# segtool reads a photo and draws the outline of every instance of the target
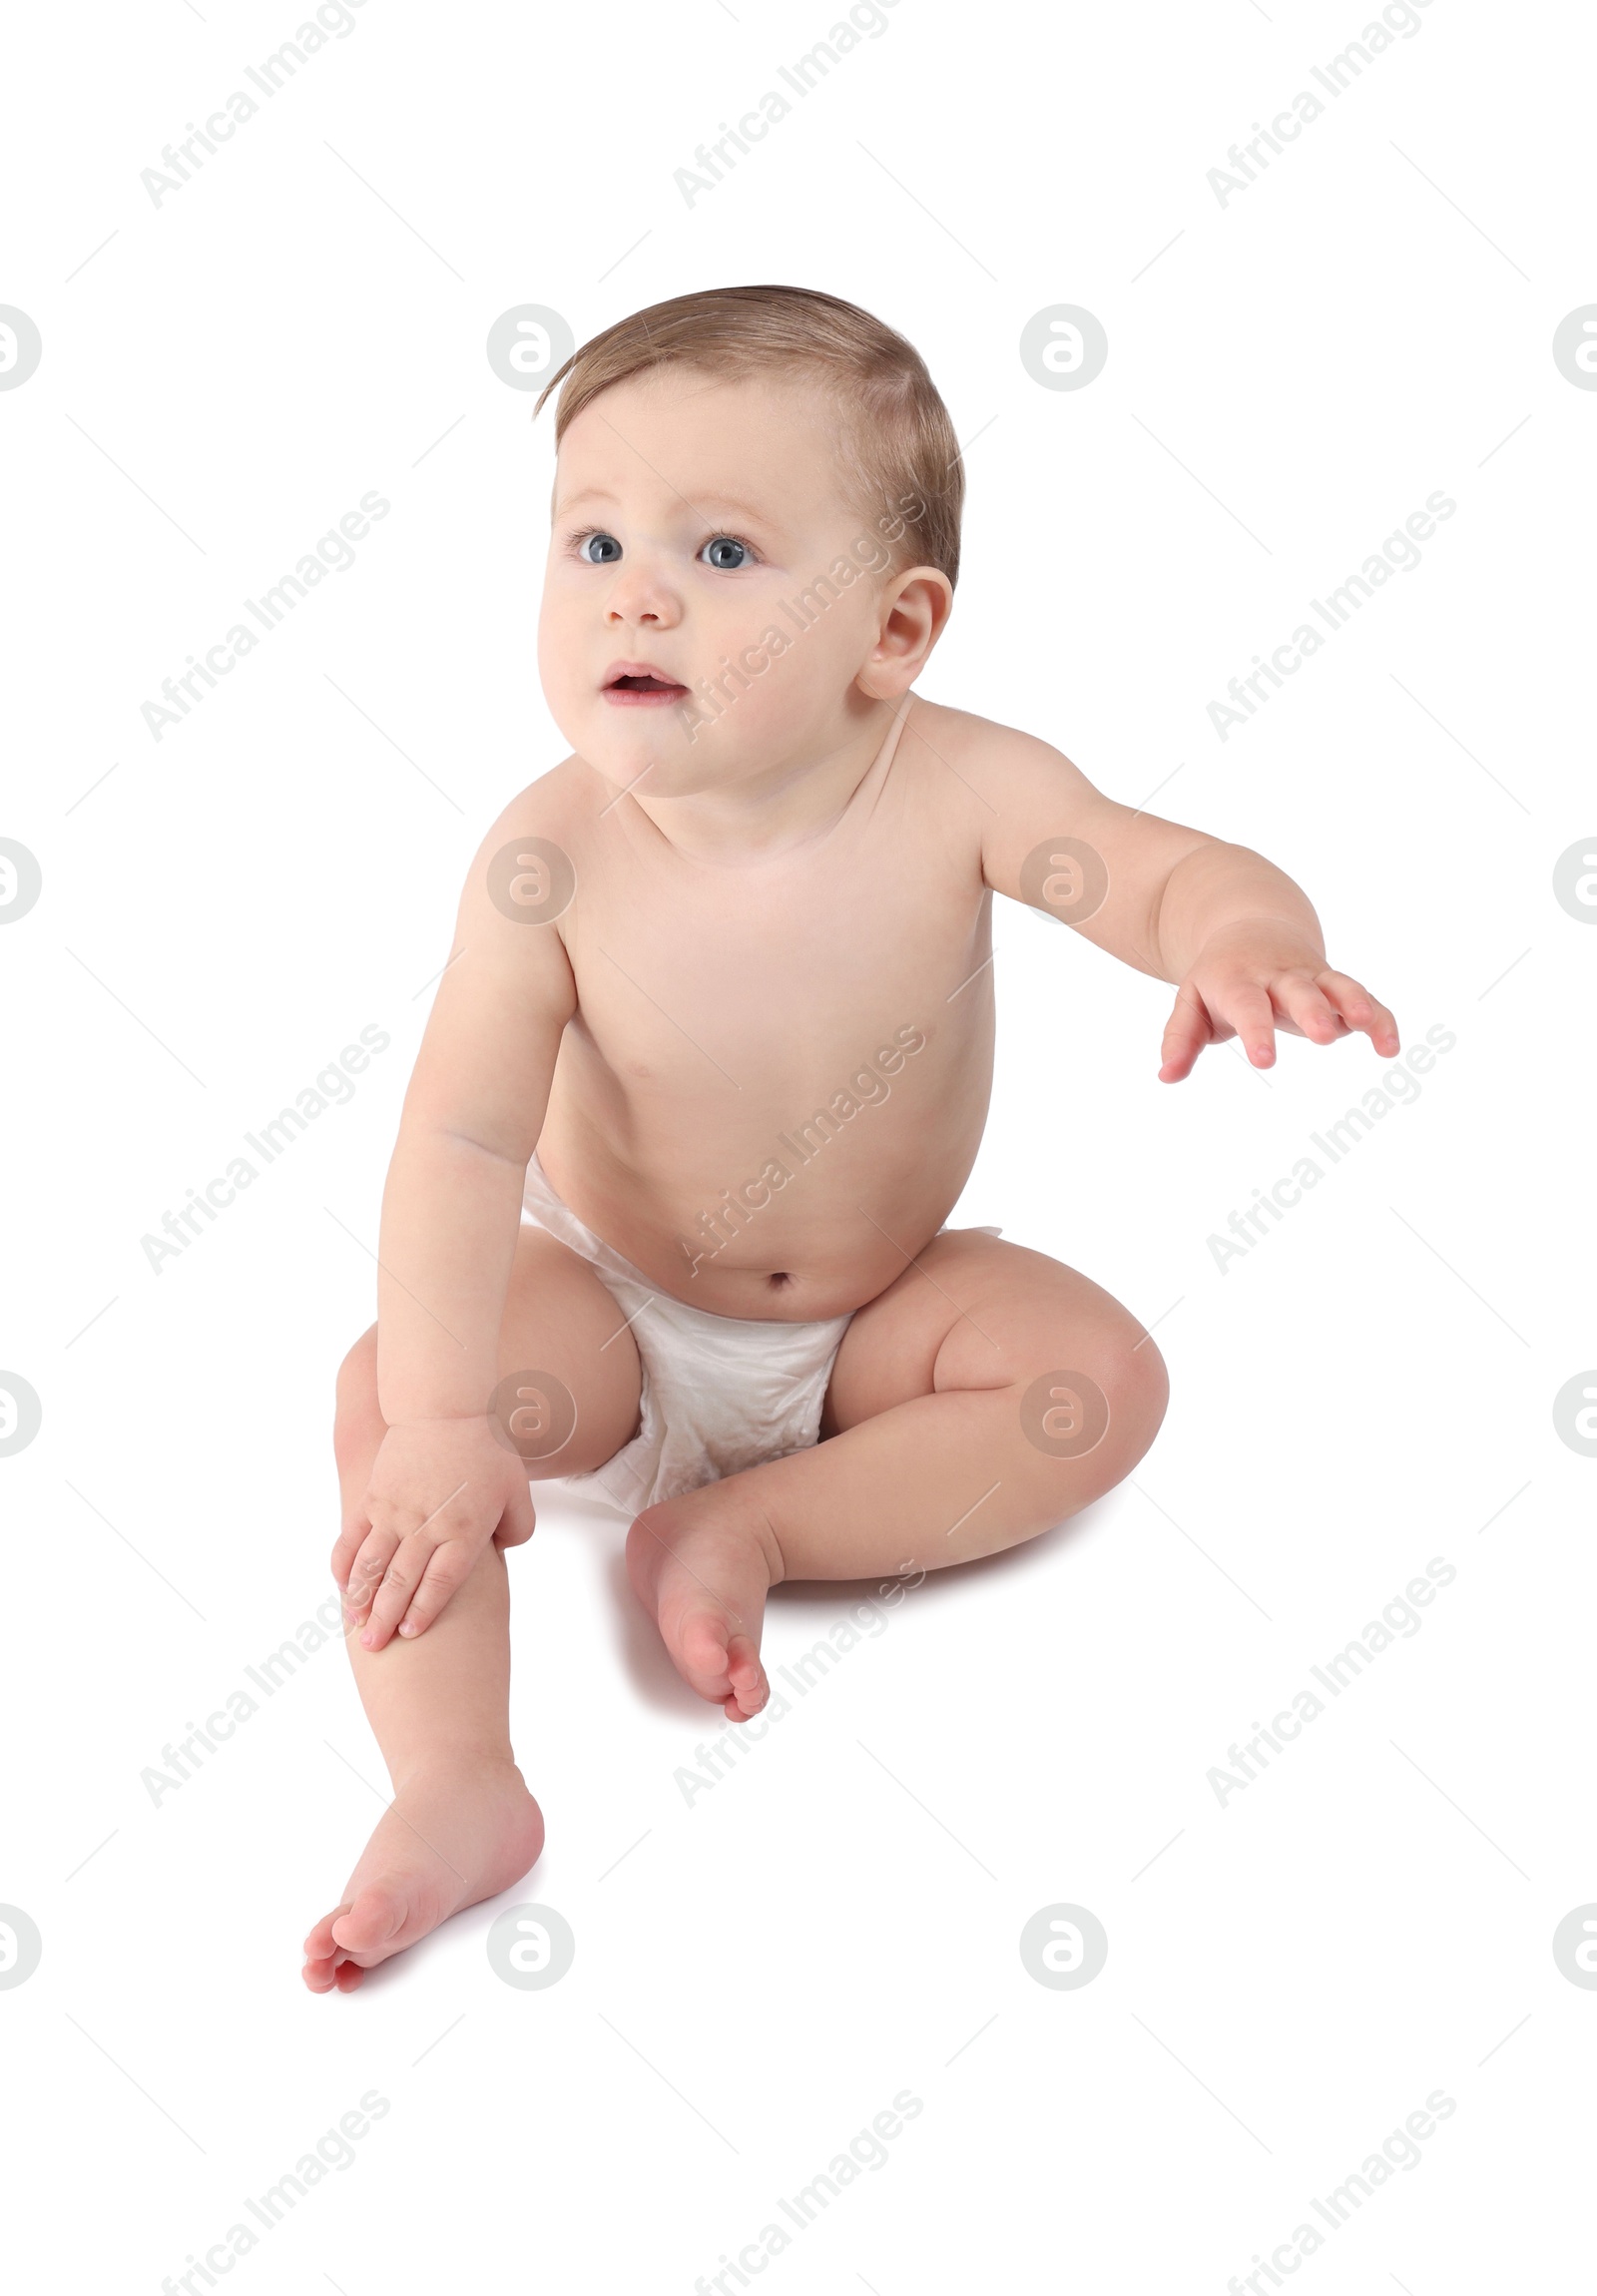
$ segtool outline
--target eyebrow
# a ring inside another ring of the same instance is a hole
[[[674,489],[680,499],[698,512],[702,506],[719,510],[730,510],[754,522],[774,528],[778,523],[767,510],[736,497],[713,493],[702,494],[698,499]],[[618,502],[619,498],[607,489],[590,486],[566,498],[560,507],[560,515],[568,513],[575,505],[588,501]]]

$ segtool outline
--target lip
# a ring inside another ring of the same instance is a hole
[[[623,660],[610,664],[601,683],[602,696],[610,705],[625,708],[655,708],[678,705],[687,695],[689,689],[656,665],[645,661]],[[618,686],[615,681],[623,678],[656,680],[653,687]]]

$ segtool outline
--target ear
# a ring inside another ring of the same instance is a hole
[[[898,699],[908,690],[922,670],[946,624],[953,602],[952,586],[941,570],[924,565],[910,568],[893,579],[882,592],[876,639],[854,683],[873,699]]]

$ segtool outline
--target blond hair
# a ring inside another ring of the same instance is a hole
[[[922,358],[904,337],[862,308],[824,292],[786,286],[745,286],[678,295],[622,318],[579,347],[552,376],[535,402],[534,417],[557,385],[556,448],[574,417],[604,389],[653,368],[682,363],[723,378],[801,372],[824,386],[845,414],[842,456],[849,491],[864,511],[887,504],[902,528],[893,565],[931,564],[957,583],[964,484],[962,460],[952,422]]]

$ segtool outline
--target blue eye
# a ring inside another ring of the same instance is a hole
[[[621,545],[613,535],[596,531],[581,537],[578,546],[578,555],[586,562],[592,564],[614,564],[621,556]]]
[[[737,570],[747,562],[753,562],[747,545],[734,537],[723,535],[713,539],[704,546],[701,557],[718,570]]]

